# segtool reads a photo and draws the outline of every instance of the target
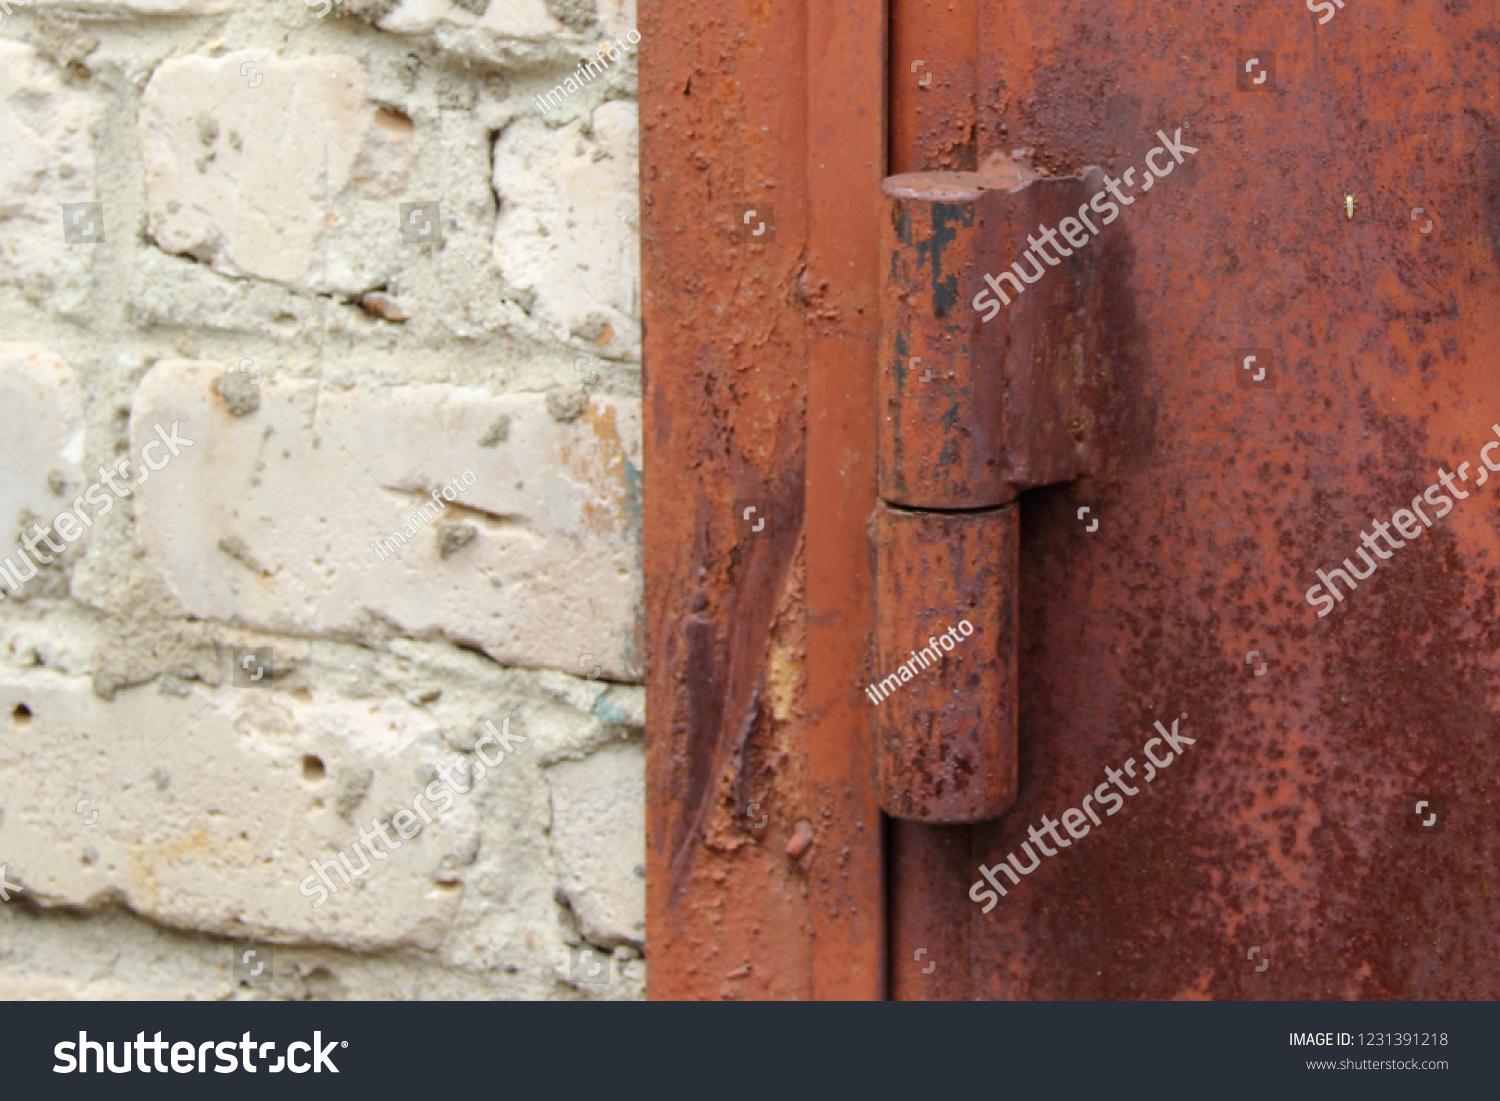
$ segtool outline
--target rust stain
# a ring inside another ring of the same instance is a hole
[[[580,419],[580,434],[585,431],[589,434],[577,442],[565,442],[560,449],[561,465],[575,478],[593,492],[583,505],[583,525],[586,530],[601,535],[621,532],[629,526],[631,506],[630,461],[618,427],[618,408],[611,402],[592,399]]]
[[[767,665],[767,701],[771,709],[772,718],[783,723],[790,719],[800,698],[806,674],[806,668],[803,649],[786,641],[773,642]],[[801,640],[789,640],[793,643]]]

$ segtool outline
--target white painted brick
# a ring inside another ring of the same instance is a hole
[[[642,742],[612,743],[580,761],[563,761],[546,769],[552,795],[552,847],[562,885],[586,939],[607,948],[628,942],[639,945],[644,941],[645,879],[638,871],[645,864],[645,760]]]
[[[634,104],[612,101],[593,111],[590,137],[581,119],[557,130],[529,117],[511,124],[495,145],[494,186],[502,201],[495,233],[495,257],[508,283],[535,292],[533,314],[553,328],[558,338],[588,341],[613,358],[636,358],[640,339],[639,303],[638,162],[637,110]]]
[[[462,881],[478,847],[479,814],[464,797],[350,885],[329,873],[340,890],[318,909],[301,889],[311,858],[332,859],[340,848],[360,867],[352,846],[376,816],[386,821],[428,785],[433,763],[451,757],[430,715],[403,702],[293,696],[262,688],[193,688],[184,698],[145,688],[123,690],[108,703],[95,696],[87,679],[37,673],[0,680],[0,789],[0,858],[8,862],[7,876],[43,907],[94,908],[115,900],[158,923],[235,937],[287,942],[323,942],[364,949],[401,945],[435,946],[448,931],[463,893]],[[31,718],[17,723],[16,709],[24,705]]]
[[[241,6],[230,0],[29,0],[28,5],[113,18],[136,16],[200,16],[232,11]],[[11,0],[13,6],[18,0]]]
[[[0,40],[0,173],[0,282],[23,286],[43,272],[55,276],[60,266],[86,264],[96,246],[66,246],[63,230],[63,204],[95,201],[95,167],[89,136],[90,103],[88,93],[64,83],[61,71],[38,57],[32,48],[14,41]]]
[[[599,20],[609,36],[623,40],[629,31],[637,28],[637,0],[597,0],[597,8]]]
[[[382,30],[406,34],[427,34],[445,25],[457,28],[477,28],[498,37],[526,40],[540,40],[562,31],[563,27],[548,11],[543,0],[488,0],[482,14],[474,14],[481,7],[479,3],[455,4],[445,0],[403,0],[375,24]]]
[[[637,20],[633,0],[337,0],[322,20],[319,0],[13,0],[0,50],[0,300],[4,336],[44,344],[0,346],[0,441],[27,470],[0,451],[0,551],[23,511],[48,524],[120,445],[137,466],[153,425],[177,419],[194,443],[70,549],[76,566],[44,570],[21,600],[0,600],[0,856],[23,895],[0,905],[0,989],[14,997],[264,997],[230,983],[233,950],[274,940],[283,998],[641,997],[645,960],[625,960],[644,936],[640,746],[618,740],[644,723],[644,688],[583,678],[640,678],[639,402],[596,397],[565,423],[549,414],[545,387],[572,381],[575,356],[639,360],[635,105],[601,98],[630,95],[630,60],[547,120],[529,118],[532,85],[567,71],[601,34],[623,37]],[[447,816],[316,910],[299,890],[310,857],[328,859],[427,785],[436,756],[472,747],[478,722],[526,703],[524,746]],[[436,521],[384,563],[369,548],[409,514],[411,492],[468,470],[479,478],[455,506],[444,559]],[[284,631],[254,638],[287,662],[271,691],[216,687],[240,626]],[[573,985],[557,962],[580,933],[623,954],[610,986]],[[229,392],[240,416],[209,388],[218,365],[151,363],[163,354],[243,360],[288,378]],[[401,242],[400,203],[441,201],[443,248]],[[103,243],[67,245],[62,204],[102,202]],[[406,325],[373,320],[347,298],[397,281]],[[628,368],[591,362],[614,392],[630,387]],[[322,758],[327,777],[304,779],[302,757]],[[508,414],[508,439],[478,444]],[[30,723],[12,727],[16,702],[35,709]],[[118,413],[130,409],[130,440],[117,440]]]
[[[297,635],[375,639],[396,632],[473,644],[501,663],[580,672],[579,655],[591,653],[609,678],[640,678],[639,403],[595,397],[567,424],[569,391],[499,396],[448,385],[408,386],[378,394],[357,387],[334,392],[309,381],[266,379],[255,411],[235,417],[214,388],[224,369],[212,364],[172,361],[157,364],[142,382],[131,417],[131,454],[135,462],[156,425],[181,420],[194,445],[137,488],[138,539],[173,591],[197,616]],[[430,494],[469,472],[475,480],[441,515],[411,526],[406,543],[383,561],[373,544],[400,531]]]
[[[82,465],[86,445],[81,392],[69,365],[38,344],[0,343],[0,551],[5,571],[17,580],[36,571],[37,577],[12,592],[8,581],[0,580],[0,595],[11,600],[63,588],[59,571],[64,563],[76,558],[88,544],[88,528],[76,520],[68,529],[77,537],[71,543],[54,532],[47,537],[67,552],[59,556],[33,537],[32,544],[40,555],[27,556],[20,539],[39,522],[45,529],[84,492],[89,484]]]
[[[167,252],[192,256],[222,274],[270,280],[301,291],[355,293],[391,281],[399,270],[404,248],[400,235],[400,203],[439,197],[406,195],[415,158],[412,125],[404,115],[377,107],[366,98],[366,74],[357,61],[340,54],[281,61],[263,51],[247,50],[218,58],[190,57],[165,62],[157,69],[143,95],[138,128],[152,238]]]

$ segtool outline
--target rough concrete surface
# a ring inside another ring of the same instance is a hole
[[[634,51],[544,116],[532,100],[635,21],[625,0],[276,0],[246,7],[210,0],[37,0],[0,18],[0,598],[0,860],[14,889],[0,907],[0,998],[640,998],[645,976],[640,519],[640,349]],[[588,951],[613,958],[606,983],[578,979]],[[247,950],[273,965],[257,979],[234,967]]]
[[[624,744],[602,750],[581,761],[563,761],[548,769],[553,814],[552,845],[563,880],[563,891],[580,921],[584,935],[592,943],[613,947],[643,940],[644,885],[645,784],[644,763],[640,755]]]

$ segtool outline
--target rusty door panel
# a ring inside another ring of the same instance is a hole
[[[1499,637],[1493,623],[1500,559],[1493,480],[1401,550],[1322,618],[1303,594],[1360,544],[1360,533],[1465,461],[1477,482],[1480,450],[1500,417],[1496,345],[1500,311],[1500,37],[1494,5],[1348,3],[1324,26],[1298,5],[1200,4],[1166,13],[1156,3],[986,2],[981,17],[980,157],[1025,146],[1039,171],[1062,175],[1096,163],[1117,177],[1178,129],[1198,152],[1136,201],[1099,241],[1107,370],[1121,385],[1109,404],[1098,478],[1021,494],[1020,798],[1002,819],[976,828],[971,882],[1028,840],[1028,828],[1058,817],[1141,750],[1161,719],[1197,741],[1087,837],[1047,858],[986,915],[970,904],[973,994],[986,998],[1489,998],[1500,994],[1495,678]],[[1446,800],[1442,833],[1412,829],[1410,805],[1423,792]],[[1247,388],[1236,379],[1247,350],[1270,350],[1270,378]],[[1235,74],[1253,55],[1275,71],[1260,87],[1242,87]],[[1424,235],[1412,208],[1438,209],[1442,233]],[[1250,946],[1272,961],[1264,972],[1246,960]],[[1099,522],[1091,533],[1076,515],[1084,505]]]
[[[894,819],[890,821],[889,889],[891,894],[890,997],[895,1000],[930,1001],[967,1001],[971,996],[971,901],[951,890],[951,883],[962,880],[972,866],[971,827],[935,825]],[[919,900],[899,904],[898,899]]]
[[[647,0],[641,8],[648,644],[648,944],[652,997],[1141,998],[1493,998],[1500,994],[1496,690],[1500,540],[1483,448],[1500,434],[1500,19],[1491,5],[1348,3],[1323,24],[1302,5],[1085,3],[1080,0],[890,0],[816,0],[688,12]],[[1140,173],[1160,134],[1195,149],[1089,244],[1098,294],[1077,314],[1092,366],[1077,382],[1087,408],[1084,477],[1018,494],[1017,803],[1001,817],[970,828],[878,819],[873,708],[859,694],[877,672],[875,498],[880,180],[900,172]],[[1469,488],[1320,616],[1304,594],[1355,552],[1371,520],[1387,520],[1465,462]],[[1135,795],[1007,887],[987,914],[969,893],[1048,821],[1058,822],[1129,761]],[[1168,766],[1139,779],[1158,722],[1190,739]],[[737,203],[775,204],[774,241],[746,241]],[[1406,809],[1421,797],[1442,809],[1441,830],[1427,833]],[[736,521],[742,501],[773,521],[758,532]],[[1251,353],[1268,374],[1251,381],[1241,366]],[[1236,79],[1253,56],[1266,81]]]
[[[976,171],[979,167],[977,155],[979,21],[984,0],[892,0],[890,7],[890,174],[926,171]]]

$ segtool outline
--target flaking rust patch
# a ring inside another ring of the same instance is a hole
[[[781,723],[791,719],[805,671],[801,638],[785,639],[778,637],[773,640],[769,655],[767,674],[767,696],[773,718]]]
[[[701,844],[706,849],[722,853],[734,853],[744,847],[756,844],[757,840],[745,827],[749,820],[742,812],[741,804],[736,794],[741,782],[742,764],[739,753],[724,762],[716,785],[718,796],[708,821],[704,823]],[[769,796],[762,800],[769,806]]]

